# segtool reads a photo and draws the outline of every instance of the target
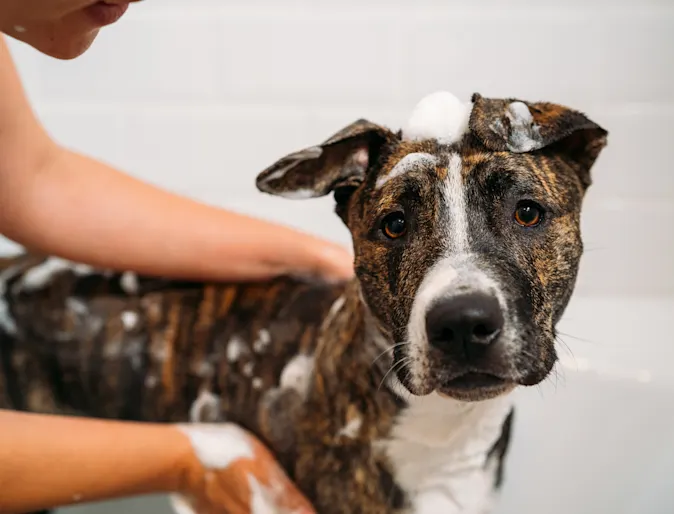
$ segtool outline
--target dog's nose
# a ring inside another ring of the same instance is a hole
[[[426,318],[426,327],[429,341],[431,345],[446,353],[458,351],[464,351],[470,355],[471,350],[477,351],[481,348],[485,348],[496,340],[503,327],[504,320],[501,308],[497,298],[483,293],[472,293],[455,296],[437,303],[428,311]]]

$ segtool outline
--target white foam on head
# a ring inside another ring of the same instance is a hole
[[[399,161],[391,170],[388,174],[381,177],[376,181],[375,189],[380,189],[389,181],[405,174],[411,170],[417,169],[421,166],[435,166],[437,163],[437,158],[430,154],[426,153],[415,153],[417,152],[408,154]]]
[[[535,123],[532,115],[527,105],[520,101],[516,101],[509,104],[506,115],[510,122],[511,128],[508,144],[509,150],[518,153],[529,152],[543,147],[540,133],[540,129]]]
[[[451,93],[444,91],[439,91],[426,96],[416,105],[403,131],[403,140],[416,140],[435,139],[442,143],[447,144],[457,141],[461,138],[468,128],[468,123],[472,106],[462,102]]]

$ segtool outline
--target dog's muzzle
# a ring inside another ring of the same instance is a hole
[[[500,305],[496,297],[483,293],[469,293],[455,296],[436,303],[428,310],[426,317],[426,326],[429,344],[444,353],[463,356],[467,362],[479,362],[485,355],[487,351],[497,340],[503,328],[504,320]]]
[[[440,364],[442,371],[438,391],[459,398],[483,397],[498,394],[511,383],[507,378],[509,365],[504,342],[505,319],[502,306],[496,296],[484,291],[472,291],[437,300],[426,311],[426,332],[431,353],[435,362]]]

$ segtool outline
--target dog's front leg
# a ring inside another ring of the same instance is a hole
[[[301,395],[294,389],[275,389],[267,392],[260,405],[259,416],[259,431],[264,441],[268,444],[300,489],[314,505],[319,514],[388,514],[407,512],[402,510],[403,499],[388,470],[382,452],[374,450],[370,440],[353,438],[354,434],[348,431],[349,424],[337,435],[328,435],[334,432],[330,427],[331,417],[315,419],[308,415],[312,410],[308,409]]]
[[[300,488],[314,504],[316,511],[322,514],[401,514],[407,512],[405,499],[391,477],[384,460],[373,450],[372,445],[362,441],[344,442],[338,445],[331,444],[327,441],[299,441],[297,448],[297,458],[294,471],[294,479]]]

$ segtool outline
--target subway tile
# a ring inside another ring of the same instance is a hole
[[[406,55],[399,57],[406,70],[406,96],[416,97],[439,88],[452,90],[465,97],[476,91],[484,95],[524,97],[534,99],[554,98],[558,102],[574,105],[582,100],[602,103],[635,101],[670,102],[674,99],[671,84],[674,79],[674,72],[669,64],[671,53],[663,50],[672,47],[674,14],[659,17],[607,19],[601,12],[571,16],[551,16],[547,18],[534,11],[516,16],[490,17],[481,20],[454,16],[448,8],[431,19],[408,20],[406,30],[400,34],[408,41]]]
[[[674,206],[667,202],[632,201],[611,208],[607,205],[593,206],[589,201],[583,213],[582,224],[585,249],[577,286],[578,295],[674,295],[674,274],[672,270],[672,256],[674,252]]]
[[[220,86],[223,101],[238,100],[263,103],[294,102],[317,105],[343,105],[349,100],[377,102],[397,99],[405,82],[404,64],[400,59],[402,43],[399,28],[381,19],[341,15],[334,18],[303,11],[282,15],[259,13],[222,18],[220,26],[218,51]]]
[[[73,61],[59,61],[41,55],[38,100],[45,102],[76,102],[87,104],[177,103],[216,98],[216,65],[218,58],[216,51],[216,24],[212,19],[174,18],[136,18],[129,16],[107,30],[103,30],[88,52]]]

